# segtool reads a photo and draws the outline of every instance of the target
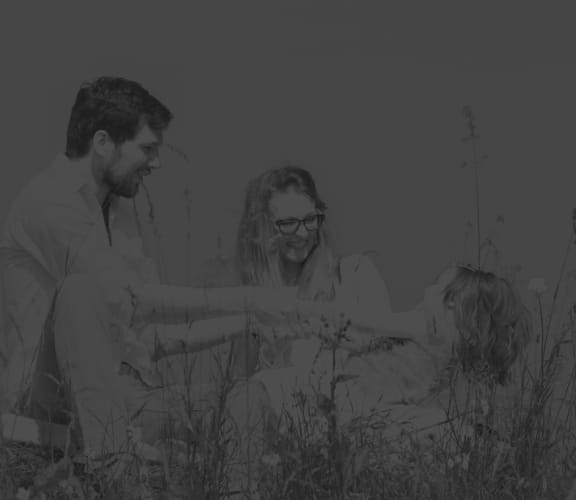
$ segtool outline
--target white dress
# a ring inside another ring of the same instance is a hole
[[[429,420],[428,412],[421,409],[414,414],[414,410],[429,397],[436,381],[441,378],[449,356],[449,350],[443,342],[438,345],[425,345],[414,342],[394,343],[388,341],[389,348],[384,347],[355,352],[345,348],[337,348],[334,352],[322,348],[320,338],[293,341],[291,358],[285,366],[261,370],[254,377],[262,382],[268,390],[274,412],[292,419],[307,415],[302,406],[302,395],[313,404],[309,407],[322,406],[321,401],[331,398],[331,381],[338,376],[340,381],[335,386],[334,400],[339,420],[343,423],[350,422],[356,417],[366,416],[379,411],[391,412],[402,418],[416,419],[424,417]],[[391,312],[388,290],[378,271],[369,258],[362,255],[354,255],[341,260],[341,282],[337,288],[335,302],[345,310],[351,303],[366,311],[373,310]],[[440,414],[434,411],[434,419]]]
[[[254,376],[267,387],[273,410],[280,419],[281,429],[286,429],[287,425],[316,417],[332,397],[331,382],[338,380],[334,390],[333,399],[339,425],[362,425],[372,416],[377,423],[387,422],[385,432],[395,436],[401,430],[440,429],[439,425],[446,420],[446,412],[440,401],[447,386],[448,366],[452,359],[451,340],[447,338],[424,339],[421,332],[415,333],[421,340],[400,342],[380,336],[372,338],[381,345],[354,351],[341,347],[334,351],[323,349],[319,338],[295,341],[292,347],[292,356],[288,366],[263,370]],[[336,302],[345,312],[347,305],[353,304],[366,311],[392,312],[387,288],[378,271],[367,257],[355,255],[341,260],[341,282],[336,291]],[[401,314],[409,316],[422,314],[419,309]]]

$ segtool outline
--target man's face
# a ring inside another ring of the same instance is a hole
[[[161,134],[153,131],[145,124],[134,139],[124,142],[117,147],[115,154],[104,175],[104,181],[115,195],[127,198],[133,198],[137,193],[144,177],[150,174],[153,169],[160,168],[159,151],[162,141]]]

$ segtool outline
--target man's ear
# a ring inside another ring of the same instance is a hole
[[[107,159],[111,158],[116,148],[115,145],[110,136],[105,130],[97,130],[94,135],[92,141],[93,147],[93,151],[100,156]]]

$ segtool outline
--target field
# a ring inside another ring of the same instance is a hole
[[[521,291],[526,304],[531,309],[533,330],[530,343],[514,367],[513,379],[508,386],[487,392],[472,382],[465,406],[449,413],[450,417],[481,413],[490,421],[489,427],[449,425],[432,439],[428,432],[393,434],[389,432],[392,422],[387,414],[380,414],[342,426],[334,410],[334,395],[330,390],[314,403],[303,397],[300,401],[303,420],[282,433],[271,431],[268,450],[256,458],[261,472],[261,499],[343,500],[394,499],[576,499],[576,429],[573,394],[576,377],[576,342],[573,305],[576,298],[576,279],[571,271],[574,240],[572,233],[565,261],[560,265],[558,282],[548,287],[540,280],[524,276],[520,269],[499,264],[496,246],[487,240],[478,249],[478,260],[510,278]],[[226,498],[228,470],[224,449],[235,439],[233,432],[219,407],[199,428],[188,421],[180,422],[190,430],[188,441],[167,440],[164,444],[165,462],[155,463],[134,459],[115,481],[88,464],[75,463],[60,450],[8,441],[3,442],[0,451],[0,499],[118,499],[189,498],[201,500]],[[223,377],[223,395],[230,389],[230,377]],[[335,334],[333,348],[337,347],[339,339]],[[333,385],[343,382],[334,376]],[[474,141],[474,130],[472,126],[470,140]]]
[[[530,345],[515,369],[515,377],[508,388],[489,394],[474,393],[485,401],[470,399],[470,405],[488,404],[495,409],[491,427],[498,433],[471,433],[465,428],[454,428],[440,439],[417,439],[410,434],[384,439],[377,438],[390,422],[383,415],[345,427],[340,426],[331,409],[330,394],[326,394],[322,412],[286,433],[274,436],[273,445],[261,459],[263,497],[271,499],[305,498],[310,499],[425,499],[576,498],[576,489],[572,490],[576,469],[573,403],[574,379],[574,341],[569,299],[572,279],[565,271],[557,289],[546,290],[536,279],[524,295],[532,307],[534,330]],[[104,498],[220,498],[225,487],[226,467],[221,453],[226,423],[218,414],[188,443],[171,446],[170,461],[163,466],[135,461],[119,481],[113,483],[62,457],[62,452],[13,442],[3,442],[0,457],[2,498],[97,498],[97,491]],[[302,399],[302,412],[307,411],[308,401]]]

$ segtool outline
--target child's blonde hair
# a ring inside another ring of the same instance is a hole
[[[504,384],[509,380],[511,368],[521,352],[527,345],[530,337],[531,325],[529,312],[521,300],[518,293],[509,281],[492,273],[466,266],[457,266],[453,277],[443,290],[444,305],[454,311],[455,324],[460,333],[460,339],[456,347],[459,361],[465,373],[475,372],[482,367],[487,368],[497,383]]]

